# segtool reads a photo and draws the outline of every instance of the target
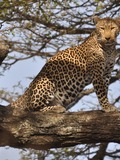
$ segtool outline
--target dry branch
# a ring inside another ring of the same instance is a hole
[[[56,148],[60,147],[73,146],[79,144],[85,144],[103,142],[115,142],[120,143],[120,112],[116,113],[105,113],[101,111],[74,112],[70,113],[70,112],[58,114],[59,113],[41,113],[43,112],[26,113],[18,117],[13,115],[9,112],[9,108],[0,107],[0,146],[9,146],[17,148],[24,148],[43,149]]]
[[[0,41],[0,64],[1,66],[2,62],[6,57],[9,51],[9,49],[8,45],[7,45],[4,43]]]

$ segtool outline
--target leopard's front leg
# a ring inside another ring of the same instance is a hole
[[[93,79],[93,85],[96,93],[99,100],[99,104],[100,103],[102,107],[105,112],[114,112],[118,111],[116,107],[113,105],[109,103],[107,96],[108,90],[108,85],[104,82],[107,82],[103,79],[105,78],[100,73],[96,71],[94,74]]]

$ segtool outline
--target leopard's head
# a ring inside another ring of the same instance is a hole
[[[96,28],[97,38],[100,44],[105,45],[111,45],[116,44],[116,39],[120,31],[120,18],[114,18],[116,19],[108,18],[110,17],[104,18],[102,19],[97,16],[93,16],[95,17],[93,19],[96,26]]]

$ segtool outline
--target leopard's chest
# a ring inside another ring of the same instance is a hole
[[[112,52],[111,55],[108,55],[106,52],[107,57],[106,55],[105,64],[105,68],[104,72],[110,74],[112,71],[115,64],[116,57]],[[112,56],[112,54],[113,54],[113,55]]]

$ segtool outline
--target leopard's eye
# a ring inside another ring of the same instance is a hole
[[[111,30],[114,30],[115,28],[116,27],[111,27]]]
[[[106,29],[104,27],[100,27],[101,31],[102,30]]]

